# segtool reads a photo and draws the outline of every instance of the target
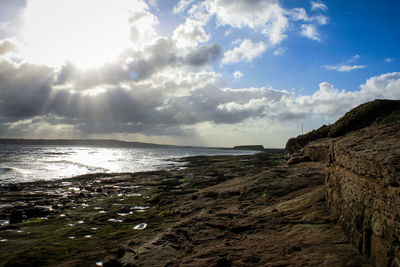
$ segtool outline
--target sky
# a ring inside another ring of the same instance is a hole
[[[400,99],[400,22],[398,1],[286,0],[148,0],[0,0],[0,138],[100,138],[182,145],[230,147],[235,145],[258,144],[275,148],[284,147],[287,139],[335,121],[350,109],[362,103],[376,99]]]

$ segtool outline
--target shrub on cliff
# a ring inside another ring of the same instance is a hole
[[[318,129],[297,137],[289,139],[286,145],[286,150],[291,154],[300,149],[310,142],[319,139],[329,137],[336,137],[344,135],[349,132],[370,126],[384,124],[394,122],[400,119],[400,100],[376,100],[359,105],[352,109],[339,119],[333,124],[328,126],[324,125]]]
[[[357,107],[352,109],[334,123],[330,128],[328,135],[330,137],[336,137],[344,135],[348,132],[360,129],[365,127],[393,122],[400,119],[400,100],[376,100],[362,104]]]

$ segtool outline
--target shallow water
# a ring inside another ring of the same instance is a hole
[[[105,173],[150,171],[174,167],[184,164],[181,162],[177,162],[172,159],[198,155],[234,155],[253,154],[257,151],[226,150],[222,149],[196,148],[112,148],[90,147],[45,146],[7,145],[0,145],[0,184],[37,181],[42,180],[51,180],[71,177],[84,174],[104,172]]]

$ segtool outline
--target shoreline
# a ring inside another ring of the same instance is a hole
[[[12,214],[14,222],[0,228],[0,265],[14,266],[25,263],[54,266],[95,266],[101,262],[104,266],[171,266],[275,266],[279,263],[298,265],[302,263],[310,265],[345,263],[349,266],[358,266],[349,263],[366,263],[364,259],[355,251],[330,217],[324,201],[323,187],[324,182],[323,167],[320,163],[304,163],[294,166],[285,166],[285,153],[261,153],[247,156],[193,156],[183,170],[156,171],[136,173],[86,175],[55,182],[63,188],[47,182],[25,184],[26,188],[15,188],[2,196],[1,203],[7,198],[21,204],[18,208],[5,207],[1,208],[1,216]],[[138,231],[135,227],[144,228]],[[63,195],[69,189],[69,194]]]
[[[187,150],[181,147],[177,150],[176,148],[159,148],[153,151],[154,148],[137,148],[140,150],[129,148],[123,148],[113,147],[110,151],[106,151],[108,154],[117,153],[117,158],[109,156],[99,161],[90,161],[85,153],[95,153],[94,160],[98,154],[97,150],[83,151],[84,156],[88,159],[83,160],[79,159],[80,150],[46,151],[50,146],[38,146],[39,149],[46,148],[44,152],[40,152],[39,155],[31,159],[23,158],[11,159],[6,156],[14,151],[6,151],[4,154],[5,159],[1,165],[2,176],[0,180],[0,186],[19,184],[34,182],[45,182],[69,179],[90,174],[107,174],[130,173],[154,171],[167,170],[172,170],[181,167],[192,157],[200,155],[211,156],[234,155],[250,155],[262,152],[258,151],[209,148],[195,148]],[[59,159],[47,161],[48,154],[52,157],[61,155]],[[268,149],[264,151],[283,151],[283,149]],[[96,147],[100,149],[108,149],[108,148]],[[144,159],[141,158],[142,152]],[[101,153],[98,157],[102,158]],[[35,153],[30,150],[29,153]],[[20,147],[24,145],[16,145]],[[61,148],[57,146],[55,149]],[[67,147],[73,149],[74,147]],[[83,147],[76,147],[79,149]]]

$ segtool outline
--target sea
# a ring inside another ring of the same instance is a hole
[[[119,148],[59,146],[17,145],[0,145],[0,185],[15,183],[56,180],[57,179],[69,178],[80,175],[94,173],[108,173],[137,172],[176,168],[181,168],[185,163],[177,160],[188,156],[207,155],[242,155],[258,153],[257,151],[235,150],[227,149],[205,148],[177,147],[143,148]]]

